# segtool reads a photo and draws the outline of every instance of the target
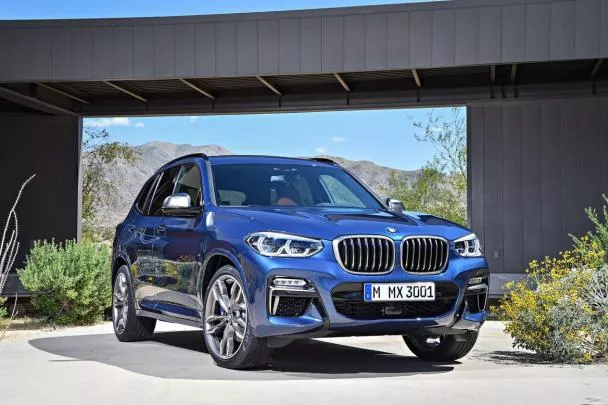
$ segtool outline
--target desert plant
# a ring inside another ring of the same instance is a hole
[[[547,257],[541,262],[533,261],[527,268],[527,279],[506,284],[508,293],[494,310],[504,319],[508,321],[505,330],[513,337],[515,346],[536,352],[541,358],[552,361],[572,363],[587,363],[595,360],[608,358],[608,266],[606,262],[606,252],[607,246],[602,239],[605,231],[608,227],[608,216],[601,221],[593,210],[587,210],[589,216],[596,228],[583,237],[573,238],[573,248],[562,253],[556,258]]]
[[[2,236],[0,240],[0,294],[2,293],[9,274],[13,266],[19,250],[20,244],[18,240],[19,232],[19,223],[16,209],[26,186],[30,183],[35,176],[35,173],[23,182],[18,192],[15,200],[9,212],[7,220],[3,229]],[[6,298],[0,297],[0,318],[5,317],[8,313],[7,309],[3,306],[6,302]]]
[[[25,287],[33,293],[32,300],[33,307],[40,315],[48,317],[51,322],[61,325],[70,324],[74,325],[91,324],[101,319],[104,310],[111,305],[110,276],[110,252],[107,247],[94,244],[90,242],[82,242],[68,241],[62,244],[51,241],[37,241],[27,256],[25,268],[18,270],[21,281]]]
[[[0,319],[4,318],[7,316],[8,312],[5,306],[4,306],[7,300],[8,299],[4,297],[0,297]]]

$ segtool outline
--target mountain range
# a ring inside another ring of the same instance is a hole
[[[234,154],[229,150],[219,145],[210,145],[198,146],[154,141],[135,147],[139,155],[135,163],[131,164],[125,161],[119,161],[111,167],[106,168],[104,175],[106,179],[113,183],[115,192],[108,196],[107,203],[98,210],[96,225],[102,227],[113,227],[124,219],[143,184],[157,169],[167,162],[184,155],[196,153],[204,153],[210,156]],[[419,174],[421,170],[405,171],[384,166],[368,161],[356,161],[345,159],[341,157],[324,155],[319,157],[332,159],[355,175],[382,196],[390,195],[392,175],[403,181],[410,182]]]

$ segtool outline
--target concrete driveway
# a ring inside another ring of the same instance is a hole
[[[484,327],[476,349],[463,361],[447,364],[427,363],[419,361],[408,352],[400,337],[346,338],[302,341],[275,352],[268,367],[264,370],[246,371],[232,371],[216,367],[204,350],[202,336],[199,330],[159,323],[154,340],[142,343],[120,343],[114,338],[110,323],[88,328],[77,328],[14,338],[0,344],[0,399],[3,404],[79,404],[90,405],[119,403],[158,404],[304,404],[308,405],[335,404],[464,404],[478,403],[505,404],[533,403],[540,404],[608,404],[608,366],[555,366],[538,364],[526,353],[514,351],[499,322],[489,322]]]

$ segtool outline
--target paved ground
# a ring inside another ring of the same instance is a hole
[[[502,324],[490,321],[484,327],[476,349],[462,361],[450,364],[430,364],[419,361],[408,352],[400,337],[347,338],[303,341],[275,352],[267,369],[254,371],[230,371],[215,366],[204,351],[201,331],[160,323],[154,341],[142,343],[119,343],[112,334],[110,324],[42,333],[35,337],[24,334],[0,344],[0,402],[8,404],[79,404],[92,405],[129,402],[143,404],[287,404],[334,404],[365,405],[425,403],[468,404],[474,403],[507,404],[531,403],[540,404],[608,404],[608,366],[573,367],[536,364],[529,355],[512,350],[509,339],[502,333]]]

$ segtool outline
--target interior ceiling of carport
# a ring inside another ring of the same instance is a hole
[[[415,104],[425,101],[425,92],[436,90],[465,90],[469,88],[485,89],[487,99],[505,97],[519,86],[556,83],[591,83],[608,78],[608,67],[599,60],[572,61],[499,65],[486,65],[462,67],[337,73],[331,74],[285,75],[236,77],[191,78],[159,80],[87,81],[19,83],[0,83],[0,90],[16,97],[30,98],[67,112],[86,116],[102,115],[112,112],[111,105],[133,106],[124,110],[125,114],[140,114],[149,112],[145,105],[159,103],[168,107],[168,113],[180,113],[178,106],[186,100],[190,100],[213,107],[216,103],[234,100],[253,101],[257,99],[273,97],[278,99],[293,96],[311,100],[328,96],[347,100],[360,94],[381,94],[387,92],[409,92],[402,97],[414,98],[408,102]],[[35,110],[4,99],[0,98],[0,112],[29,112]],[[41,91],[69,100],[74,109],[55,105],[50,101],[39,98]]]

